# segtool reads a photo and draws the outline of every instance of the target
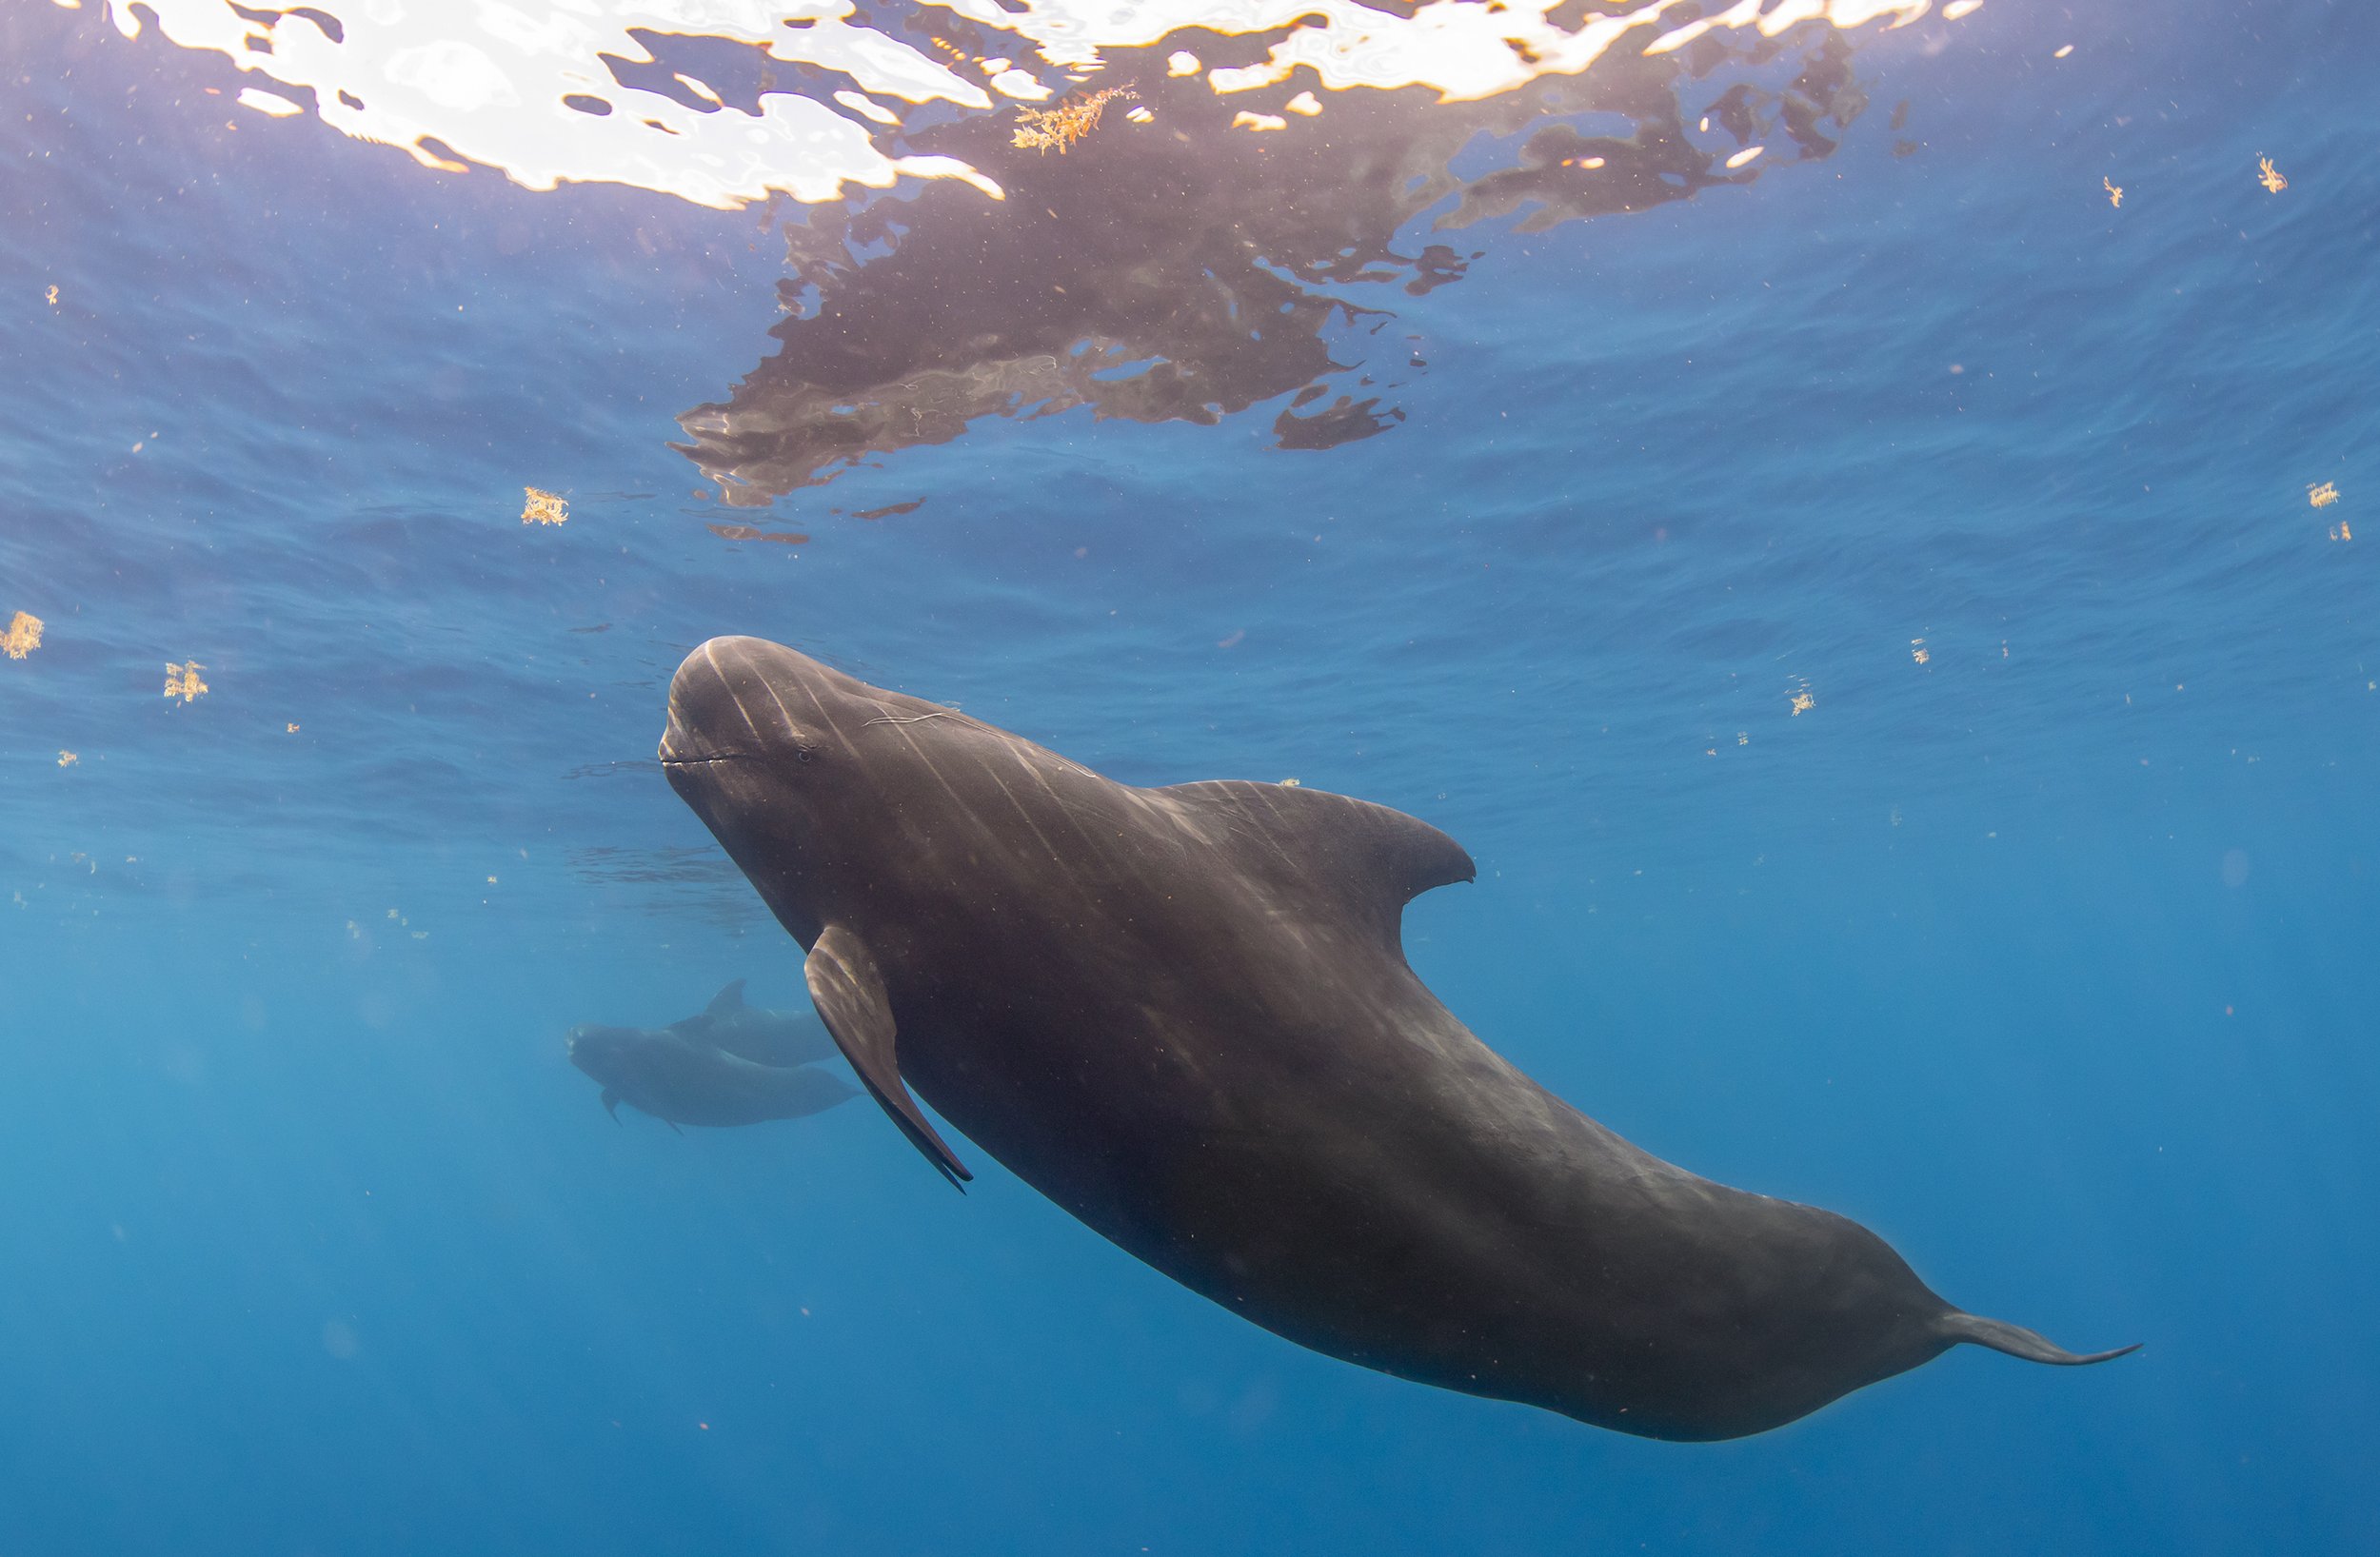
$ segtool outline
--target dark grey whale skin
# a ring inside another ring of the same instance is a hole
[[[661,757],[669,778],[802,944],[820,1014],[877,1100],[954,1183],[967,1173],[906,1095],[903,1082],[1014,1173],[1126,1251],[1249,1320],[1330,1355],[1431,1385],[1538,1406],[1601,1427],[1669,1440],[1717,1440],[1770,1429],[1969,1340],[2042,1362],[2088,1363],[2028,1330],[1962,1313],[1933,1293],[1879,1237],[1840,1215],[1717,1185],[1647,1154],[1555,1097],[1478,1041],[1420,984],[1400,953],[1401,905],[1426,888],[1472,878],[1472,860],[1450,838],[1403,813],[1312,790],[1230,780],[1143,790],[1108,781],[1035,744],[939,705],[867,685],[788,648],[753,639],[713,639],[676,672]]]

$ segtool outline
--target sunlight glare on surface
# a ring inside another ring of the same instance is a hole
[[[1876,21],[1899,28],[1930,12],[1928,0],[1743,0],[1718,13],[1666,27],[1683,0],[1651,0],[1628,11],[1586,16],[1574,31],[1552,19],[1559,0],[1496,6],[1428,4],[1407,18],[1345,0],[1168,0],[1122,9],[1084,0],[1027,0],[1016,10],[989,0],[959,0],[945,8],[979,28],[1008,34],[1037,60],[984,59],[985,86],[889,32],[854,23],[848,0],[613,0],[533,18],[508,8],[447,8],[393,2],[264,13],[221,0],[109,0],[110,20],[128,36],[139,36],[149,17],[178,47],[214,52],[293,89],[300,101],[250,88],[239,101],[278,117],[300,113],[307,91],[320,119],[348,136],[401,147],[426,167],[450,172],[479,162],[537,191],[573,181],[626,184],[726,210],[780,193],[808,204],[839,200],[848,186],[886,188],[903,178],[962,180],[997,200],[1001,186],[957,157],[902,155],[886,142],[902,130],[901,114],[880,99],[994,112],[1002,99],[1041,102],[1064,89],[1063,76],[1097,69],[1102,50],[1150,46],[1185,28],[1238,34],[1288,30],[1260,62],[1206,72],[1217,94],[1251,92],[1290,81],[1302,66],[1325,89],[1428,88],[1446,103],[1494,98],[1547,74],[1577,74],[1627,39],[1653,54],[1674,51],[1716,30],[1752,29],[1770,38],[1806,22],[1849,30]],[[711,85],[681,72],[673,78],[695,101],[623,84],[605,58],[653,64],[638,32],[744,45],[784,66],[848,78],[857,88],[810,96],[764,84],[755,112],[725,103]],[[1309,89],[1283,106],[1310,118],[1319,109]],[[1196,73],[1199,60],[1179,51],[1168,62],[1174,74]]]

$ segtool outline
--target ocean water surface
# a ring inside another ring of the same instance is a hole
[[[0,1553],[2310,1553],[2380,1549],[2376,1339],[2380,702],[2380,172],[2363,133],[2380,24],[2348,4],[1576,6],[964,6],[234,7],[11,0],[0,17]],[[1277,1339],[1135,1262],[962,1142],[978,1180],[955,1195],[864,1098],[803,1120],[680,1133],[626,1109],[616,1126],[563,1047],[573,1025],[675,1021],[738,977],[763,1006],[805,1006],[800,956],[654,762],[670,671],[697,642],[764,636],[1020,733],[1126,783],[1286,778],[1417,814],[1470,848],[1479,879],[1418,898],[1404,921],[1412,965],[1479,1036],[1589,1114],[1690,1170],[1858,1217],[1954,1302],[2129,1359],[2063,1371],[1964,1348],[1770,1434],[1714,1446],[1647,1442],[1352,1368]]]

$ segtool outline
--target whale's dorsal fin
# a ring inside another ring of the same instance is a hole
[[[1468,853],[1448,835],[1410,815],[1360,799],[1295,786],[1241,780],[1216,780],[1172,786],[1152,792],[1179,802],[1202,818],[1217,842],[1238,847],[1244,867],[1286,879],[1340,905],[1380,929],[1394,944],[1403,905],[1424,890],[1476,878],[1477,867]]]
[[[745,1009],[744,994],[746,980],[740,978],[725,985],[706,1007],[704,1015],[716,1016]]]
[[[870,1093],[922,1154],[957,1188],[972,1176],[932,1127],[900,1077],[896,1054],[896,1030],[887,995],[875,960],[859,936],[842,925],[830,925],[817,937],[805,964],[805,981],[825,1027]]]

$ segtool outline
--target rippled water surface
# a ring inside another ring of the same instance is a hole
[[[2380,558],[2380,171],[2364,142],[2380,27],[2351,5],[1602,5],[716,7],[123,6],[15,1],[0,11],[0,818],[1,1552],[2349,1552],[2377,1546],[2374,1280]],[[716,633],[759,634],[1025,735],[1124,782],[1288,778],[1409,810],[1462,839],[1482,869],[1408,913],[1413,965],[1478,1035],[1597,1119],[1698,1173],[1858,1216],[1958,1303],[2137,1357],[2074,1373],[1963,1350],[1774,1433],[1719,1447],[1652,1444],[1349,1368],[1264,1333],[1124,1256],[989,1160],[953,1195],[864,1099],[803,1121],[679,1134],[630,1112],[616,1129],[562,1047],[575,1023],[663,1024],[743,976],[762,1005],[803,1005],[800,956],[654,763],[669,672]]]

